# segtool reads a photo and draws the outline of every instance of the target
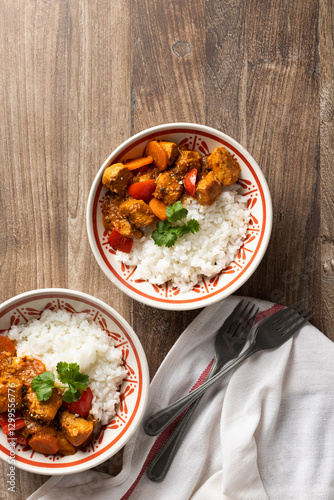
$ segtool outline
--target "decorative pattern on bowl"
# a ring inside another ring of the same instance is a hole
[[[121,385],[120,396],[120,402],[115,416],[108,425],[103,426],[91,444],[85,449],[71,456],[53,455],[43,455],[35,452],[29,447],[17,443],[15,449],[15,458],[18,467],[32,472],[50,474],[66,474],[90,468],[105,460],[114,454],[125,444],[124,439],[127,434],[140,418],[146,403],[146,397],[142,392],[147,392],[149,381],[146,359],[138,340],[127,323],[113,309],[103,307],[103,303],[84,294],[77,297],[71,296],[67,290],[63,293],[42,291],[17,301],[0,312],[0,334],[14,324],[25,323],[34,318],[39,319],[45,309],[55,310],[62,309],[72,313],[84,312],[91,315],[94,320],[115,342],[115,346],[121,349],[123,362],[129,374]],[[10,452],[6,436],[0,431],[0,457],[5,460],[9,458]]]
[[[118,148],[105,163],[99,173],[99,182],[93,185],[90,196],[92,207],[88,207],[87,216],[88,229],[92,222],[92,231],[88,230],[92,249],[100,266],[107,276],[123,291],[137,300],[156,307],[168,309],[189,309],[203,307],[232,293],[244,282],[255,269],[262,257],[270,237],[272,213],[270,194],[266,182],[260,169],[253,158],[235,141],[224,134],[207,127],[191,125],[192,129],[179,127],[167,126],[165,130],[161,127],[154,128],[155,132],[138,134],[138,139],[133,141],[127,146]],[[190,292],[182,293],[169,282],[157,286],[136,277],[136,268],[128,266],[116,260],[114,250],[107,242],[107,232],[103,229],[102,218],[102,204],[106,191],[101,182],[102,172],[108,165],[131,158],[142,156],[146,145],[152,139],[170,140],[183,145],[190,149],[199,151],[203,156],[211,153],[215,147],[222,146],[226,147],[239,163],[242,169],[241,176],[238,182],[240,194],[246,198],[248,207],[251,211],[251,217],[249,229],[246,237],[236,259],[226,268],[212,278],[204,277]]]

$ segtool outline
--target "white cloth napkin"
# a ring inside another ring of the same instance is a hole
[[[159,437],[148,437],[141,426],[125,447],[123,469],[116,478],[94,471],[87,471],[74,475],[53,477],[27,500],[68,500],[72,499],[89,500],[269,500],[334,500],[334,344],[314,327],[308,324],[300,332],[278,349],[256,353],[206,392],[192,417],[167,476],[162,483],[150,482],[145,473],[147,465],[170,431],[166,429]],[[231,312],[240,298],[233,296],[202,311],[184,332],[168,354],[153,380],[145,418],[187,393],[206,371],[214,355],[213,342],[215,330]],[[268,302],[251,299],[260,306],[263,316],[276,312],[280,307]]]

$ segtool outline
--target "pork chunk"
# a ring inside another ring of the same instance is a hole
[[[23,409],[22,412],[22,417],[24,421],[25,425],[25,427],[21,429],[20,428],[21,434],[22,436],[26,438],[39,432],[46,426],[47,426],[47,423],[45,423],[40,420],[35,419],[31,417],[28,409]]]
[[[184,175],[189,171],[194,168],[196,168],[198,172],[201,168],[201,154],[196,151],[180,150],[180,153],[174,168],[177,173]]]
[[[68,440],[63,432],[58,432],[57,435],[59,446],[59,450],[57,451],[61,454],[65,456],[72,455],[76,453],[76,449]]]
[[[175,171],[171,171],[175,169],[171,169],[160,173],[156,180],[156,189],[154,193],[154,197],[161,200],[168,205],[173,205],[180,197],[182,193],[183,189],[183,175],[177,176]]]
[[[9,353],[5,352],[1,352],[0,355],[0,375],[1,377],[7,375],[5,374],[10,373],[10,369],[13,359],[11,355]]]
[[[30,416],[37,419],[40,419],[45,422],[51,422],[55,417],[58,410],[61,406],[63,401],[61,396],[56,388],[52,389],[52,394],[48,401],[38,401],[36,393],[30,387],[23,399],[24,405],[28,408]]]
[[[212,205],[216,200],[219,196],[221,194],[222,190],[221,184],[213,172],[209,172],[205,177],[198,182],[196,189],[196,193],[198,202],[202,205]]]
[[[84,419],[73,414],[66,410],[60,414],[59,419],[59,423],[61,428],[67,440],[74,446],[79,446],[86,441],[93,431],[93,422]]]
[[[23,384],[19,379],[15,378],[10,378],[0,377],[0,413],[7,412],[11,408],[16,409],[20,409],[22,405],[22,390]]]
[[[125,196],[128,185],[133,176],[132,172],[122,163],[118,163],[110,166],[105,169],[102,180],[102,183],[106,188],[122,197]]]
[[[238,180],[240,175],[241,169],[238,163],[235,158],[231,155],[227,149],[223,147],[215,148],[211,155],[209,156],[208,161],[210,167],[215,174],[218,180],[225,186],[229,186]]]
[[[142,232],[137,229],[130,221],[120,214],[120,205],[123,200],[115,194],[111,194],[111,195],[107,197],[102,206],[102,212],[103,222],[104,228],[111,231],[116,227],[122,235],[128,237],[139,239],[142,237]]]
[[[168,160],[167,161],[167,166],[171,166],[173,164],[177,157],[179,153],[177,145],[173,142],[159,141],[160,146],[166,151]]]
[[[143,200],[137,200],[129,198],[120,204],[120,214],[125,217],[133,224],[138,228],[145,227],[150,224],[156,219],[150,208]]]
[[[149,168],[149,170],[142,172],[144,173],[139,173],[134,176],[130,183],[131,184],[148,180],[155,179],[159,172],[158,168],[154,167],[155,168]]]

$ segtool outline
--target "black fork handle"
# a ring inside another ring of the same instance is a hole
[[[256,346],[252,345],[243,354],[233,361],[223,369],[206,381],[199,387],[170,405],[149,417],[144,424],[144,429],[147,435],[154,436],[161,432],[184,410],[193,402],[201,396],[213,384],[227,373],[238,365],[256,351],[254,348]]]
[[[149,479],[153,481],[160,482],[165,478],[176,453],[178,445],[190,419],[199,403],[202,396],[201,396],[190,405],[187,411],[179,424],[175,429],[164,445],[160,449],[148,467],[146,472]],[[215,360],[206,379],[207,380],[209,379],[220,370],[223,364],[216,364]]]

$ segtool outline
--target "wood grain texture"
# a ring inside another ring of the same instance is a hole
[[[320,95],[320,180],[321,202],[321,225],[320,232],[321,254],[321,298],[321,309],[320,328],[327,333],[330,338],[334,341],[334,333],[333,329],[334,319],[334,207],[333,187],[334,183],[334,168],[333,164],[334,150],[334,65],[334,6],[331,0],[323,0],[320,2],[319,33],[321,78]]]
[[[304,297],[316,312],[314,323],[333,340],[334,273],[333,156],[334,75],[333,6],[331,0],[262,1],[174,0],[138,0],[130,2],[101,0],[3,0],[0,4],[0,93],[3,110],[1,115],[0,154],[2,181],[0,195],[0,227],[1,299],[5,300],[21,292],[42,287],[68,287],[89,293],[107,302],[123,315],[137,333],[146,351],[152,377],[181,333],[199,311],[179,312],[162,311],[134,302],[112,285],[99,268],[89,248],[85,225],[86,202],[91,184],[99,167],[114,148],[133,134],[156,124],[178,121],[203,123],[220,129],[240,142],[254,156],[267,178],[273,199],[274,213],[273,233],[266,255],[258,269],[238,293],[288,304]],[[23,500],[48,478],[17,471],[17,488],[15,499]],[[97,468],[115,475],[121,468],[122,452]],[[14,499],[6,485],[7,464],[1,463],[1,499]]]

